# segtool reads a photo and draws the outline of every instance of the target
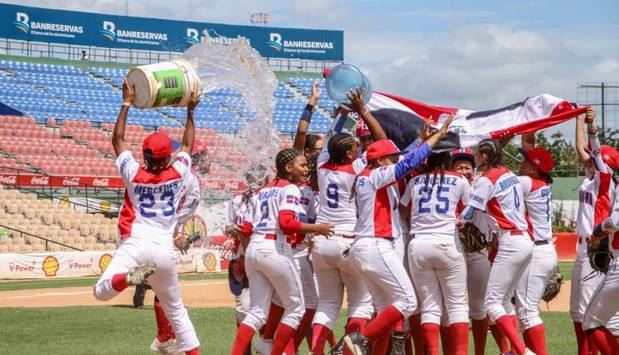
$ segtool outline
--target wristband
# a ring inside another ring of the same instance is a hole
[[[305,121],[309,124],[311,122],[313,111],[313,106],[309,104],[307,104],[301,116],[300,120]]]
[[[131,106],[131,102],[123,101],[121,105],[123,107],[127,107]]]

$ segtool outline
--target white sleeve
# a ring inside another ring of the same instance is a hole
[[[481,176],[476,180],[471,193],[467,206],[470,206],[482,211],[486,211],[486,206],[488,202],[492,197],[494,190],[494,186],[488,178]]]
[[[300,207],[301,192],[298,186],[291,184],[284,187],[280,192],[279,199],[280,197],[279,206],[279,211],[285,210],[289,210],[294,212],[298,214]]]
[[[470,198],[470,191],[471,189],[470,184],[466,178],[461,178],[463,179],[459,179],[461,187],[460,189],[461,191],[461,195],[460,200],[465,207],[467,205]]]
[[[227,213],[225,225],[227,226],[230,225],[235,224],[235,206],[234,201],[235,197],[234,197],[229,201],[228,206],[228,213]]]
[[[367,159],[366,152],[364,152],[360,157],[354,160],[352,164],[354,172],[357,174],[361,173],[365,168],[367,165]]]
[[[395,165],[388,165],[390,166],[381,167],[372,171],[368,179],[371,185],[377,190],[392,183],[396,181],[395,170]]]
[[[405,190],[404,194],[402,195],[400,200],[400,204],[409,208],[413,199],[414,189],[415,183],[415,179],[411,179],[408,183]]]
[[[116,164],[122,178],[126,185],[132,180],[136,173],[139,168],[139,164],[134,158],[129,150],[125,150],[119,155],[116,160]]]
[[[184,177],[191,173],[191,157],[185,152],[181,152],[177,154],[176,158],[172,164],[175,169]]]
[[[525,197],[525,199],[530,192],[531,192],[532,186],[532,180],[530,177],[526,176],[518,176],[518,178],[522,187],[523,193],[523,197]]]

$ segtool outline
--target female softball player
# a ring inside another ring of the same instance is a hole
[[[397,196],[390,195],[388,187],[404,177],[411,172],[431,153],[431,149],[439,139],[446,135],[453,118],[449,117],[440,129],[432,134],[429,133],[429,123],[425,125],[420,138],[422,143],[415,147],[398,162],[398,156],[402,154],[392,141],[384,139],[372,143],[367,151],[368,166],[358,175],[353,192],[358,207],[358,218],[354,228],[355,239],[350,250],[353,265],[365,280],[377,308],[378,316],[358,331],[344,336],[345,345],[356,355],[369,354],[370,341],[374,341],[372,353],[385,354],[390,337],[385,336],[394,324],[402,322],[411,315],[417,306],[415,292],[403,264],[398,257],[393,247],[393,237],[399,233],[399,215],[398,210],[399,202]]]
[[[232,350],[232,355],[241,355],[251,342],[254,333],[264,325],[274,292],[278,294],[285,309],[282,320],[277,329],[271,354],[294,353],[293,337],[304,313],[304,304],[300,277],[294,264],[291,243],[296,233],[314,233],[327,236],[333,233],[330,224],[307,224],[299,221],[301,193],[297,185],[304,182],[308,172],[306,159],[302,152],[292,149],[284,149],[277,154],[276,159],[277,178],[252,196],[250,219],[244,223],[244,235],[251,235],[250,239],[242,238],[245,254],[246,273],[249,279],[251,308],[238,329]]]

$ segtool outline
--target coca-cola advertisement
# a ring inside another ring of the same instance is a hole
[[[9,185],[16,185],[17,183],[17,175],[13,175],[4,174],[0,175],[0,184]]]
[[[125,188],[121,178],[117,177],[103,177],[81,176],[54,176],[35,174],[16,174],[0,173],[0,184],[16,186],[39,187],[45,186],[56,187],[88,187],[111,188]]]

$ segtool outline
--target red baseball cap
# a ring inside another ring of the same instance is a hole
[[[194,142],[192,149],[192,155],[204,152],[208,152],[207,145],[203,142],[199,140],[195,139]]]
[[[157,159],[162,159],[171,156],[173,149],[173,145],[172,141],[168,135],[164,132],[156,132],[152,133],[144,139],[142,148],[143,152],[150,149],[150,157]]]
[[[542,147],[537,146],[530,150],[526,151],[519,149],[520,152],[524,157],[541,171],[546,174],[550,174],[554,167],[555,163],[551,153],[547,150]]]
[[[456,160],[463,159],[471,161],[474,165],[474,152],[472,149],[468,148],[459,148],[461,149],[456,149],[451,152],[452,162]]]
[[[323,78],[325,78],[325,80],[330,73],[331,71],[331,68],[324,68],[322,74]]]
[[[356,131],[356,136],[359,137],[367,136],[371,135],[371,133],[364,121],[360,120],[359,120],[357,124]]]
[[[370,161],[380,158],[392,155],[397,155],[407,153],[404,151],[400,151],[398,147],[396,146],[394,142],[388,139],[381,139],[371,144],[368,148],[366,152],[367,160]]]
[[[607,164],[610,169],[615,170],[619,168],[619,152],[614,148],[610,146],[606,145],[602,145],[601,148],[601,154],[603,161]]]

